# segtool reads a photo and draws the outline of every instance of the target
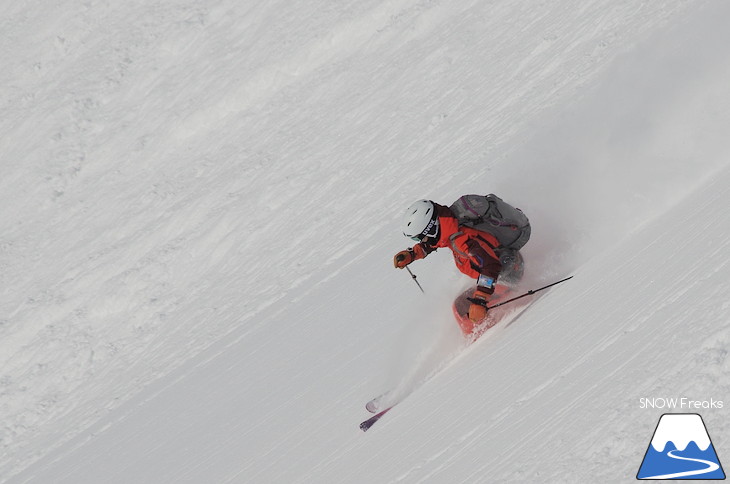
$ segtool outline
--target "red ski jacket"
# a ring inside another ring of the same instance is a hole
[[[458,269],[463,273],[475,279],[481,274],[491,277],[496,280],[500,273],[502,268],[499,258],[494,251],[499,247],[499,243],[493,235],[464,225],[460,226],[457,220],[448,207],[435,204],[440,225],[439,238],[436,244],[419,243],[413,248],[417,258],[422,258],[439,248],[447,247],[451,249]],[[422,252],[422,256],[417,256]]]

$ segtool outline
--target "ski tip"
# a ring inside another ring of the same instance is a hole
[[[360,428],[364,433],[369,429],[384,415],[393,407],[390,407],[386,409],[364,421],[360,424]]]
[[[372,417],[362,422],[359,426],[362,431],[365,432],[371,428],[374,423],[378,421],[380,417]]]

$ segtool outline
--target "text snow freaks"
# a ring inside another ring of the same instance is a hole
[[[674,398],[667,398],[662,397],[658,398],[640,398],[639,403],[641,409],[670,409],[687,410],[710,409],[719,409],[723,408],[724,402],[721,400],[716,400],[712,399],[708,400],[695,400],[684,397]]]

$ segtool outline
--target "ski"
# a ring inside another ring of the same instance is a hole
[[[394,407],[390,407],[374,415],[360,424],[360,428],[364,433],[368,430],[389,411]]]
[[[398,403],[407,397],[414,390],[413,389],[401,395],[396,399],[391,398],[394,390],[388,391],[368,401],[365,406],[367,411],[376,414],[371,417],[360,424],[360,429],[364,432],[368,430]],[[531,302],[509,313],[500,315],[498,320],[486,325],[479,331],[474,333],[469,340],[469,346],[473,343],[485,332],[492,327],[499,323],[508,326],[524,312],[528,309],[532,302]],[[569,280],[574,276],[570,276],[561,280],[495,304],[486,308],[493,309],[534,294]],[[427,382],[447,366],[451,359],[448,360],[417,383],[418,388]],[[384,402],[389,406],[380,412],[381,404],[386,399],[391,401]],[[455,314],[459,317],[459,313],[455,310]],[[464,298],[468,300],[471,298]]]

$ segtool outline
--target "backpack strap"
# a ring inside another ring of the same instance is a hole
[[[464,258],[469,259],[470,258],[469,254],[466,253],[459,249],[455,242],[455,239],[460,236],[464,235],[464,233],[460,231],[453,233],[449,238],[451,247],[452,250],[460,256]]]
[[[461,202],[462,208],[468,214],[468,218],[472,220],[476,223],[481,223],[484,221],[484,217],[487,213],[481,213],[474,207],[470,204],[468,200],[468,196],[462,196],[457,202]],[[491,202],[488,197],[486,197],[488,202],[488,206],[491,207]]]

